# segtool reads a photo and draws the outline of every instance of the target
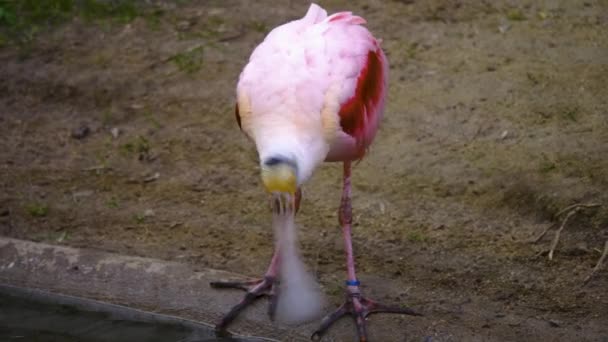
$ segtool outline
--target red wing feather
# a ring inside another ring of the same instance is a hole
[[[343,103],[339,112],[340,120],[340,124],[343,131],[353,137],[357,143],[358,154],[362,157],[368,144],[372,142],[370,140],[373,135],[369,128],[376,129],[367,126],[378,119],[374,116],[380,115],[379,111],[385,85],[383,65],[383,61],[380,55],[382,51],[369,51],[366,64],[358,76],[356,91],[352,98]]]

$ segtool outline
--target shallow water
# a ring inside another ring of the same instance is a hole
[[[264,339],[252,338],[216,338],[212,327],[171,317],[149,313],[109,304],[72,297],[50,294],[45,292],[0,286],[0,341],[57,342],[74,342],[78,341],[97,342],[110,341],[114,342],[129,341],[162,342],[245,341],[261,341]]]

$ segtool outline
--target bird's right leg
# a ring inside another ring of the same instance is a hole
[[[343,191],[339,213],[339,221],[343,231],[347,261],[346,301],[336,310],[322,319],[321,326],[313,334],[311,338],[314,340],[320,340],[325,333],[336,321],[345,316],[349,315],[353,317],[356,325],[359,341],[363,342],[367,341],[367,332],[366,321],[368,316],[375,313],[392,313],[418,316],[420,314],[409,308],[382,304],[363,296],[360,290],[360,283],[356,276],[355,269],[355,263],[351,237],[352,212],[351,197],[351,163],[348,161],[344,163]]]

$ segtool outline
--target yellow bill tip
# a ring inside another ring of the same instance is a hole
[[[297,189],[297,180],[295,170],[290,165],[284,164],[280,164],[262,168],[261,174],[264,185],[268,193],[278,192],[294,194]]]

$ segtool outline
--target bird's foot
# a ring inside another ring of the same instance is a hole
[[[226,314],[222,318],[215,326],[216,333],[221,335],[226,333],[226,329],[231,322],[248,306],[252,304],[257,299],[263,296],[268,296],[270,299],[270,303],[268,311],[269,316],[273,321],[276,309],[278,286],[278,282],[275,277],[265,276],[264,278],[250,281],[223,281],[211,282],[210,285],[212,288],[223,289],[239,289],[247,292],[241,302],[236,305]]]
[[[369,315],[377,313],[390,313],[403,314],[417,316],[423,315],[411,309],[406,307],[390,306],[379,303],[361,296],[358,286],[349,286],[347,290],[346,302],[340,306],[337,310],[323,318],[320,327],[315,331],[311,337],[312,340],[319,341],[328,329],[339,319],[346,315],[352,316],[355,322],[359,339],[362,342],[367,340],[366,320]]]

